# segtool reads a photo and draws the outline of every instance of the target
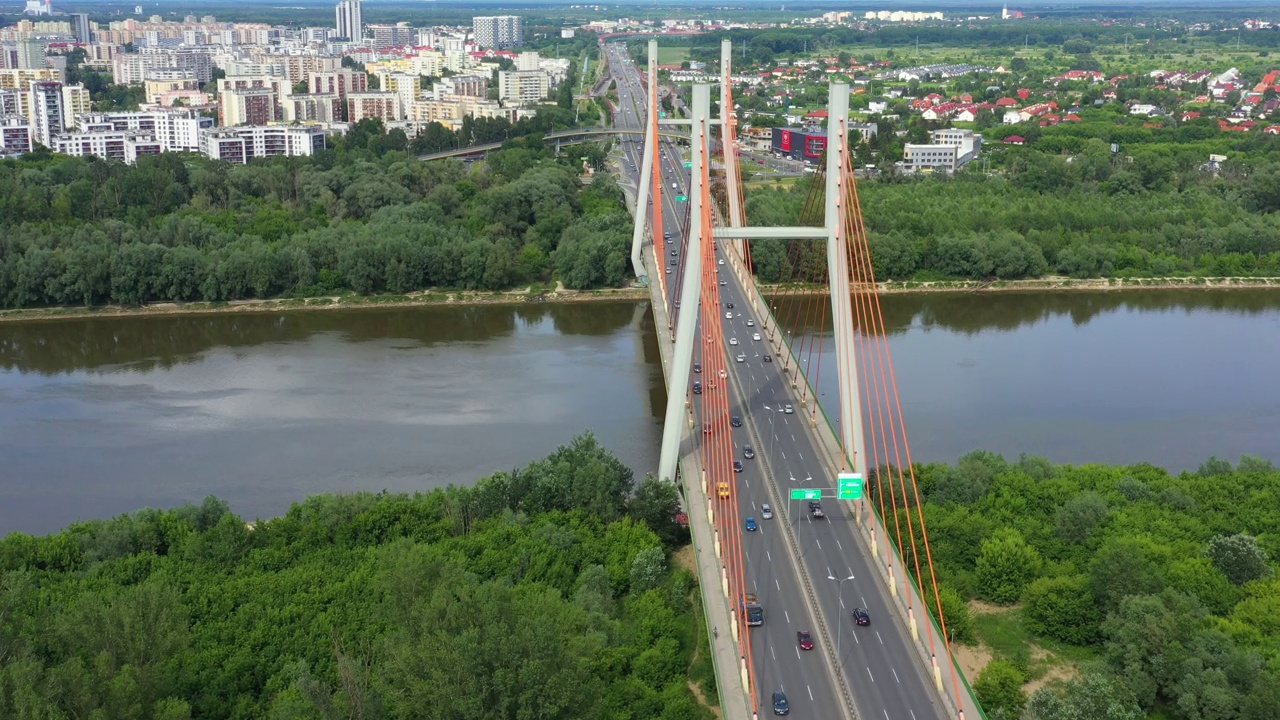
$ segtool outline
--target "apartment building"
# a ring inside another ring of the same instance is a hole
[[[54,138],[51,149],[58,153],[77,157],[94,156],[120,161],[131,165],[135,163],[138,157],[148,155],[157,155],[164,151],[162,143],[150,136],[126,131],[103,131],[101,132],[67,133]]]
[[[341,0],[335,7],[336,19],[335,28],[337,37],[345,38],[349,40],[358,42],[363,38],[364,30],[362,14],[361,0]]]
[[[417,38],[417,30],[409,26],[408,22],[401,22],[394,25],[386,24],[369,26],[374,38],[373,43],[375,49],[402,47],[414,45]]]
[[[318,72],[313,74],[310,79],[309,86],[310,94],[335,94],[344,99],[351,93],[361,93],[368,90],[368,78],[366,74],[351,70],[337,70],[330,72]]]
[[[499,71],[499,99],[505,102],[509,102],[526,104],[539,102],[547,96],[550,90],[549,76],[543,71]]]
[[[502,16],[483,16],[473,17],[473,31],[476,43],[482,48],[491,49],[506,49],[516,47],[522,44],[522,21],[519,16],[506,15]]]
[[[90,105],[89,92],[81,85],[66,85],[57,81],[31,81],[28,88],[27,115],[31,125],[33,140],[52,148],[52,138],[74,128],[75,116],[89,111]]]
[[[447,95],[486,98],[490,78],[482,75],[458,75],[442,79],[435,84],[434,88],[437,98]]]
[[[351,93],[347,95],[346,101],[348,122],[354,123],[367,118],[380,118],[385,121],[393,121],[402,119],[402,105],[400,96],[393,92],[377,91],[360,93]]]
[[[283,111],[273,90],[267,87],[243,88],[220,90],[218,100],[219,125],[225,126],[248,125],[260,125],[279,120],[277,108]]]
[[[300,122],[310,122],[333,123],[342,121],[343,100],[336,94],[291,95],[284,104],[284,120],[289,123]]]
[[[233,128],[217,128],[201,132],[201,152],[209,158],[243,165],[253,158],[281,155],[298,156],[310,156],[325,147],[325,135],[323,131],[314,127],[278,125],[274,126],[249,126]]]
[[[402,107],[406,107],[418,99],[421,93],[421,77],[415,74],[403,73],[382,73],[378,75],[381,87],[383,91],[394,93],[400,97]]]
[[[34,149],[30,119],[24,115],[5,113],[0,115],[0,154],[18,154],[30,152]]]
[[[200,116],[197,110],[187,108],[160,111],[88,113],[76,116],[76,127],[84,133],[105,132],[123,132],[128,134],[149,136],[162,145],[162,151],[187,152],[198,152],[200,131],[214,128],[214,119]]]

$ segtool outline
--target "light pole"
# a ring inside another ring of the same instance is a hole
[[[842,634],[840,631],[844,611],[842,590],[844,582],[855,579],[853,575],[843,579],[834,577],[833,575],[828,575],[828,579],[838,583],[838,591],[841,607],[838,615],[837,630],[837,655],[843,665],[843,658],[841,654],[841,644]]]

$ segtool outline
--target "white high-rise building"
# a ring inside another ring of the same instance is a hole
[[[343,37],[354,42],[359,42],[363,37],[363,28],[361,0],[341,0],[336,6],[336,33],[338,37]]]
[[[506,15],[502,16],[483,16],[473,17],[473,30],[476,42],[483,48],[494,48],[499,49],[517,47],[522,43],[522,20],[520,16]]]
[[[77,42],[86,44],[91,42],[91,31],[88,13],[71,13],[69,16],[73,34]]]

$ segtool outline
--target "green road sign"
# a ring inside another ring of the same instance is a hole
[[[821,500],[821,489],[802,489],[791,489],[790,494],[792,500]]]
[[[839,473],[837,477],[838,481],[837,492],[837,499],[843,499],[856,500],[862,497],[864,484],[864,480],[862,474],[850,473]]]
[[[688,169],[692,167],[692,162],[690,161],[685,161],[684,163],[684,167]]]
[[[679,202],[686,202],[688,201],[688,197],[684,195],[678,195],[676,199],[678,203]]]

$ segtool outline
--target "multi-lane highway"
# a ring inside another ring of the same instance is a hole
[[[836,718],[846,714],[821,646],[810,652],[799,649],[796,631],[812,631],[815,643],[837,642],[839,665],[861,720],[931,720],[947,717],[937,701],[932,679],[913,648],[907,629],[892,608],[887,588],[867,558],[851,516],[833,499],[822,503],[826,518],[813,518],[806,503],[787,503],[790,488],[809,487],[833,488],[835,481],[813,444],[803,408],[785,409],[796,401],[788,392],[781,358],[770,356],[771,320],[755,314],[722,243],[716,254],[721,306],[718,311],[728,351],[730,412],[743,417],[743,427],[732,428],[735,457],[745,469],[736,475],[742,518],[754,516],[759,530],[743,533],[746,581],[766,610],[765,624],[750,630],[760,714],[770,715],[772,692],[785,690],[795,717]],[[688,204],[676,202],[671,182],[682,195],[690,187],[679,148],[672,142],[662,142],[663,224],[668,237],[664,271],[669,304],[677,297],[686,246]],[[614,119],[616,126],[639,128],[644,124],[647,93],[623,45],[610,44],[605,48],[620,100]],[[781,523],[790,523],[798,544],[800,560],[809,577],[830,638],[818,633]],[[626,181],[638,183],[643,140],[623,140],[623,168]],[[865,608],[872,620],[869,626],[855,626],[851,613],[855,607]],[[765,521],[762,505],[772,505],[774,518]],[[744,457],[745,446],[754,447],[755,460]],[[672,389],[673,402],[688,391]],[[701,343],[693,361],[699,364]]]

